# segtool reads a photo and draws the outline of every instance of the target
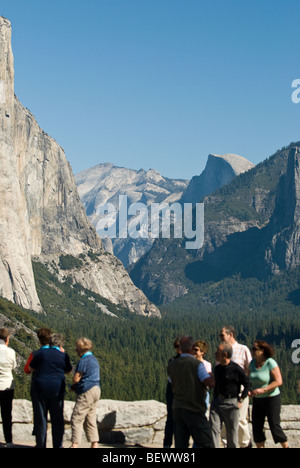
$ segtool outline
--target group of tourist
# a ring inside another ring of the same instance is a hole
[[[219,448],[222,440],[228,448],[252,448],[248,422],[249,396],[253,397],[252,423],[254,440],[258,448],[265,448],[264,422],[268,419],[272,435],[275,443],[281,443],[283,448],[288,448],[288,442],[280,423],[281,402],[279,389],[282,384],[281,372],[275,360],[273,348],[264,341],[256,340],[252,348],[252,355],[247,347],[238,343],[235,328],[225,326],[220,333],[220,344],[216,353],[216,364],[213,373],[211,364],[204,359],[209,346],[203,341],[196,341],[190,336],[183,336],[175,340],[176,356],[169,361],[168,370],[167,404],[168,414],[165,432],[164,448],[170,447],[175,433],[175,448],[188,448],[192,436],[195,448]],[[68,355],[63,348],[64,344],[62,335],[53,333],[47,327],[37,331],[41,348],[31,353],[24,368],[25,374],[32,374],[31,387],[31,395],[34,418],[34,432],[37,448],[45,448],[47,440],[47,417],[50,412],[52,427],[52,440],[54,448],[61,448],[63,443],[64,427],[64,415],[65,375],[72,372],[72,366]],[[80,359],[75,370],[72,388],[76,393],[76,401],[71,420],[72,434],[72,448],[77,448],[81,441],[83,426],[92,448],[97,448],[99,438],[96,419],[96,410],[100,395],[100,366],[92,351],[92,342],[86,338],[79,338],[76,343],[76,350]],[[14,350],[9,347],[10,332],[5,328],[0,328],[0,401],[3,430],[7,448],[13,446],[12,431],[12,406],[14,395],[14,381],[12,372],[16,367],[16,355]],[[210,405],[209,389],[214,389],[214,395]],[[226,431],[224,435],[221,431],[223,423]]]
[[[189,446],[190,436],[194,441],[194,446],[200,448],[220,448],[222,439],[227,448],[252,448],[248,419],[249,407],[249,396],[253,397],[252,423],[253,429],[253,437],[257,448],[264,448],[266,440],[264,429],[266,417],[275,443],[281,443],[283,448],[288,448],[288,440],[281,427],[280,415],[281,407],[280,388],[283,382],[279,366],[273,358],[274,354],[273,348],[264,341],[258,340],[253,343],[252,354],[247,347],[238,343],[235,329],[229,326],[222,329],[220,333],[220,344],[216,352],[216,365],[213,373],[211,364],[204,360],[208,347],[204,341],[196,341],[190,336],[183,336],[175,340],[174,346],[177,352],[176,356],[169,361],[168,370],[169,380],[167,390],[168,419],[166,424],[164,446],[166,448],[172,445],[173,432],[175,436],[175,447],[183,449]],[[213,398],[209,408],[209,396],[208,389],[214,389]],[[224,424],[226,431],[224,435],[221,431]],[[209,409],[209,418],[206,416]]]
[[[64,342],[62,335],[53,333],[47,328],[38,330],[38,337],[40,344],[40,349],[31,353],[24,368],[25,374],[32,374],[31,387],[31,396],[33,408],[34,420],[33,434],[36,436],[36,448],[46,448],[47,438],[47,417],[49,412],[51,420],[53,448],[62,448],[64,432],[64,398],[66,386],[65,375],[72,372],[72,366],[68,355],[63,348]],[[76,394],[76,401],[71,419],[72,433],[72,443],[71,448],[78,448],[81,441],[83,426],[88,440],[91,444],[91,448],[97,448],[99,438],[96,417],[97,404],[100,398],[100,369],[99,364],[92,352],[92,342],[86,338],[79,338],[76,343],[76,350],[80,359],[74,372],[72,389]],[[13,447],[12,428],[12,407],[14,395],[14,381],[12,372],[16,367],[16,355],[14,350],[9,347],[10,332],[5,328],[0,328],[0,400],[2,421],[6,447]]]

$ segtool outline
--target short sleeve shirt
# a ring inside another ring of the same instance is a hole
[[[93,354],[88,354],[83,356],[82,356],[80,360],[77,365],[75,372],[82,374],[80,381],[74,387],[74,389],[77,394],[81,394],[85,393],[89,390],[95,386],[100,386],[100,368],[99,364],[97,360]]]
[[[244,369],[245,372],[247,373],[249,366],[250,362],[252,361],[252,357],[250,351],[247,347],[247,346],[239,344],[237,341],[233,346],[232,349],[233,349],[232,360],[234,362]]]
[[[258,389],[267,387],[272,381],[271,371],[278,366],[277,362],[273,359],[269,358],[260,369],[256,369],[256,361],[253,359],[249,366],[250,372],[250,380],[252,384],[252,390],[256,390]],[[280,391],[278,387],[272,392],[256,396],[254,398],[264,398],[273,397],[279,395]]]

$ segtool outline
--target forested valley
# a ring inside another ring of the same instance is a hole
[[[40,299],[46,314],[38,314],[24,310],[3,299],[0,300],[0,313],[2,326],[7,326],[13,330],[14,336],[10,343],[18,353],[19,368],[16,374],[16,398],[30,398],[30,377],[23,375],[23,365],[30,351],[39,347],[34,334],[40,326],[47,326],[65,335],[66,343],[65,350],[69,353],[74,367],[78,359],[75,350],[75,340],[81,336],[87,336],[94,341],[94,352],[101,365],[101,376],[102,398],[131,401],[152,399],[164,401],[167,379],[166,369],[168,361],[174,354],[173,343],[175,337],[182,334],[190,334],[196,339],[206,340],[209,345],[207,360],[215,364],[214,354],[219,341],[219,331],[224,324],[235,326],[238,332],[238,341],[250,347],[255,339],[264,339],[276,347],[276,358],[281,368],[284,381],[282,392],[283,404],[300,404],[300,396],[298,388],[300,366],[292,363],[292,344],[295,339],[300,339],[300,268],[263,282],[253,279],[243,279],[238,276],[226,279],[218,283],[208,283],[197,287],[186,296],[168,305],[161,307],[162,319],[152,319],[139,317],[117,307],[95,294],[93,300],[85,294],[84,288],[67,283],[59,283],[42,264],[35,264],[34,267]],[[111,312],[115,312],[116,317],[105,315],[96,304],[100,302],[106,305]],[[74,395],[68,390],[66,398],[73,399]],[[71,383],[70,375],[67,383]]]

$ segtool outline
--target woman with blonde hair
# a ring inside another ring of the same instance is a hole
[[[81,441],[83,426],[88,440],[91,444],[91,448],[98,448],[99,437],[96,417],[97,405],[101,395],[100,386],[100,367],[98,362],[92,352],[93,345],[89,339],[83,337],[77,340],[76,345],[76,350],[80,359],[77,365],[73,380],[72,389],[77,393],[76,403],[73,412],[71,421],[72,429],[72,444],[71,448],[78,448]]]

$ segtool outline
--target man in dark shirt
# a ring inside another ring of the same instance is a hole
[[[216,354],[216,359],[219,364],[215,368],[215,385],[214,398],[211,405],[210,417],[214,446],[216,448],[220,448],[220,435],[222,422],[225,423],[227,435],[228,448],[238,448],[239,413],[239,409],[243,401],[248,395],[250,388],[250,383],[249,379],[242,368],[231,360],[232,354],[232,347],[226,343],[221,343]],[[242,387],[244,387],[241,397],[239,397]]]

